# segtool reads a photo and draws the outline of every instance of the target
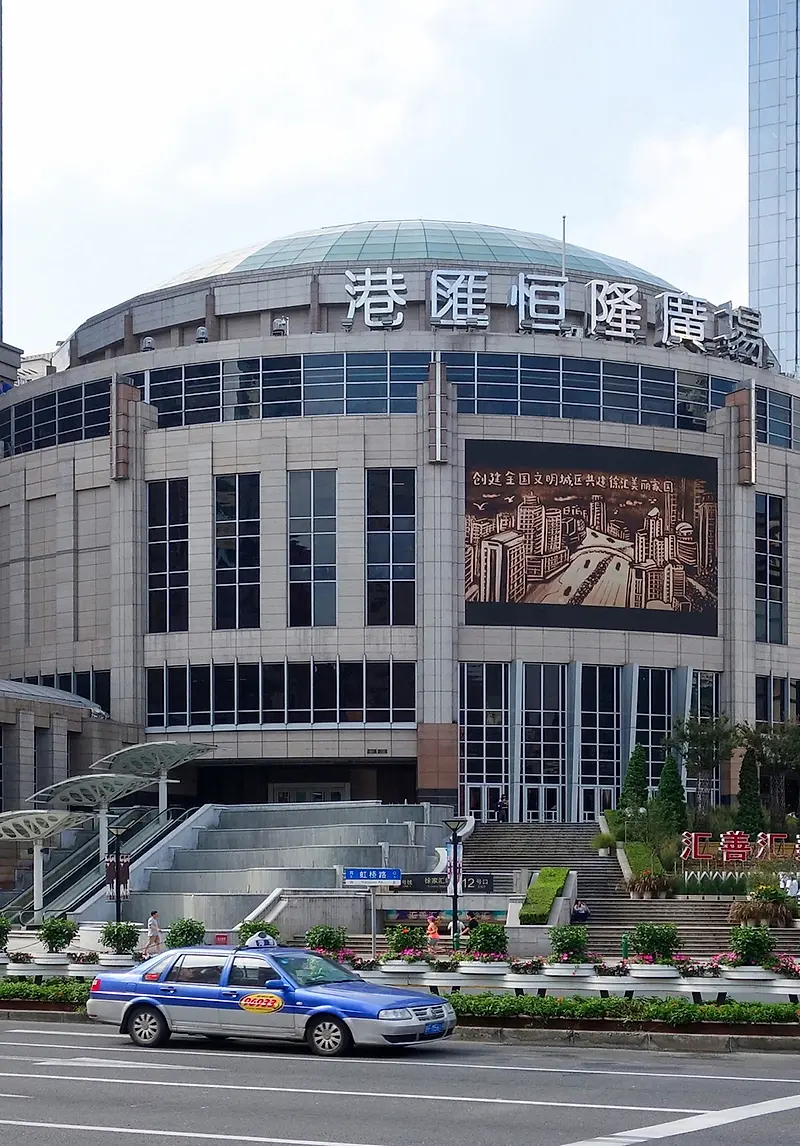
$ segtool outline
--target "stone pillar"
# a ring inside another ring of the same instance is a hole
[[[68,647],[79,639],[77,601],[81,588],[78,582],[78,550],[74,463],[74,458],[65,458],[57,462],[56,525],[55,552],[59,554],[56,570],[56,610],[57,642],[59,646]]]
[[[69,774],[68,739],[68,729],[66,717],[54,714],[51,719],[50,738],[52,783],[57,783],[68,778]]]
[[[508,794],[510,822],[521,822],[523,817],[522,798],[522,740],[524,697],[524,663],[518,660],[509,664],[509,789]]]
[[[624,782],[628,763],[635,744],[639,665],[634,664],[623,665],[621,672],[620,687],[621,734],[620,739],[620,788]]]
[[[7,770],[4,745],[4,773],[8,778],[4,802],[7,810],[16,810],[30,808],[26,801],[35,792],[35,729],[33,712],[17,711],[15,725],[8,735],[11,769]]]
[[[563,812],[564,818],[570,822],[580,822],[580,763],[581,741],[581,701],[582,663],[572,662],[567,666],[566,725],[566,797],[567,805]]]
[[[189,488],[188,517],[189,557],[189,631],[202,632],[209,628],[209,619],[214,617],[214,512],[213,446],[211,440],[203,442],[193,443],[188,453],[188,465],[187,472]]]

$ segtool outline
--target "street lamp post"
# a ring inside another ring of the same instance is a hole
[[[466,825],[466,819],[443,820],[444,826],[451,830],[451,855],[452,919],[452,945],[454,952],[460,949],[460,937],[458,929],[458,891],[461,873],[460,868],[460,846],[459,833]]]
[[[115,923],[119,924],[121,920],[121,837],[125,829],[120,826],[116,826],[109,829],[114,838],[114,857],[115,879]]]

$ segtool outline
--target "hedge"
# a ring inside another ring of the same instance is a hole
[[[659,875],[664,873],[664,868],[658,857],[653,854],[649,845],[640,842],[631,841],[623,845],[633,874],[635,876],[646,870]]]
[[[605,999],[599,998],[518,996],[512,995],[451,993],[447,997],[459,1017],[513,1018],[524,1017],[542,1021],[578,1019],[622,1021],[626,1023],[659,1022],[675,1027],[705,1022],[732,1024],[749,1024],[800,1023],[800,1009],[796,1004],[782,1003],[769,1004],[759,1003],[695,1004],[679,999],[626,999],[619,995]]]
[[[38,984],[22,979],[2,978],[0,982],[0,1004],[4,1000],[25,1000],[35,1002],[53,1002],[85,1007],[90,991],[90,984],[85,981],[66,979],[54,979]]]
[[[520,911],[520,923],[526,925],[542,925],[547,924],[554,900],[561,894],[569,872],[569,868],[542,868],[537,878],[529,887],[523,904]]]

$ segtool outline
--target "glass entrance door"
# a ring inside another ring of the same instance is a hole
[[[488,822],[497,820],[497,806],[502,794],[502,787],[498,785],[467,785],[467,805],[466,812],[474,817],[477,822]]]
[[[581,821],[586,822],[596,822],[601,814],[615,807],[616,792],[614,788],[608,787],[581,787]]]
[[[562,810],[561,787],[549,785],[528,785],[524,787],[523,814],[526,822],[559,822],[562,818]]]

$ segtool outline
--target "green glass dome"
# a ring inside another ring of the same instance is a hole
[[[297,266],[363,263],[386,265],[412,260],[470,263],[480,266],[495,264],[524,264],[561,271],[561,241],[546,236],[483,224],[421,220],[402,221],[360,222],[298,233],[221,256],[189,269],[163,285],[171,286],[231,273],[240,273]],[[669,286],[665,281],[625,261],[567,243],[566,250],[566,269],[583,275],[628,280],[661,288]]]

